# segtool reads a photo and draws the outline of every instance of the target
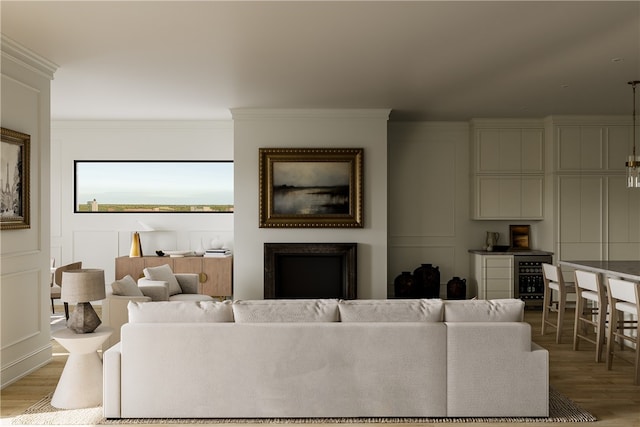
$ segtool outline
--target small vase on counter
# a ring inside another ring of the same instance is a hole
[[[394,283],[394,296],[397,298],[411,298],[415,297],[416,293],[415,281],[413,276],[411,272],[405,271],[395,278]]]
[[[440,298],[440,272],[438,266],[432,266],[432,264],[423,264],[414,270],[413,275],[416,283],[417,293],[416,297],[421,298]]]
[[[454,276],[447,284],[447,300],[462,300],[466,298],[466,279],[461,279],[460,277]]]

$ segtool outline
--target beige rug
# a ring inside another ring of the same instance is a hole
[[[131,424],[220,424],[227,423],[245,424],[268,423],[279,424],[344,423],[477,423],[489,422],[494,423],[503,422],[507,423],[520,422],[591,422],[596,421],[595,417],[581,408],[572,401],[554,389],[550,387],[550,416],[545,418],[506,417],[502,418],[325,418],[293,419],[287,418],[265,419],[121,419],[109,420],[104,418],[101,407],[73,410],[60,410],[52,407],[50,403],[51,395],[47,396],[26,410],[24,414],[15,417],[11,422],[15,425],[98,425]]]

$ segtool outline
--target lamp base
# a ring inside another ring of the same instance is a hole
[[[77,303],[74,310],[67,321],[67,327],[76,333],[80,334],[93,332],[102,322],[89,302],[82,303]]]

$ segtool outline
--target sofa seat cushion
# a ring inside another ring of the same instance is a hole
[[[443,319],[443,313],[444,309],[442,300],[438,299],[389,299],[385,300],[344,300],[339,302],[340,322],[441,322]]]
[[[524,310],[525,302],[519,299],[496,299],[494,300],[458,300],[446,301],[444,307],[444,320],[447,322],[524,322]]]
[[[180,294],[176,294],[169,297],[169,301],[214,301],[214,298],[208,295],[200,294],[188,294],[182,293]]]
[[[237,323],[260,323],[283,322],[335,322],[339,321],[338,300],[334,299],[300,299],[296,300],[278,299],[273,300],[257,300],[235,301],[233,305],[234,318]]]
[[[234,322],[233,313],[231,301],[178,301],[174,302],[170,301],[161,301],[159,302],[129,302],[128,307],[128,315],[129,323],[177,323],[212,322]]]
[[[166,264],[160,266],[154,267],[148,267],[143,270],[144,276],[148,279],[156,281],[164,281],[168,283],[169,287],[169,295],[173,295],[178,294],[183,292],[170,266]]]
[[[144,296],[142,292],[139,288],[136,282],[130,275],[126,275],[126,276],[120,279],[115,281],[111,284],[112,294],[120,296]]]

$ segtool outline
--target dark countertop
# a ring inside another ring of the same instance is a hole
[[[482,255],[508,255],[525,256],[548,255],[553,255],[553,252],[544,251],[540,250],[508,250],[488,251],[480,249],[469,249],[468,252],[470,253]]]
[[[576,269],[592,271],[610,277],[619,277],[633,281],[640,281],[640,261],[617,261],[579,260],[575,261],[571,260],[561,260],[558,264]]]

